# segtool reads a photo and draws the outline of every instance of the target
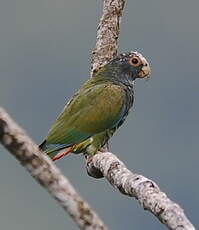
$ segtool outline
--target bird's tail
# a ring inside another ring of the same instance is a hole
[[[72,152],[73,146],[60,145],[54,144],[47,144],[45,139],[39,146],[39,148],[43,151],[54,161],[59,159],[63,157],[71,152]]]
[[[44,140],[38,147],[43,151],[45,151],[47,149],[46,144],[46,140]]]

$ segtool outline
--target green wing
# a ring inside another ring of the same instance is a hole
[[[56,150],[59,145],[69,146],[73,144],[79,143],[83,141],[93,135],[101,132],[107,129],[113,128],[120,120],[123,115],[124,109],[124,92],[121,86],[112,84],[106,84],[100,84],[89,87],[83,87],[65,107],[63,111],[52,126],[46,138],[46,144],[53,144],[57,145]]]

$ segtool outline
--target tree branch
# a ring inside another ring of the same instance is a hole
[[[47,156],[39,151],[38,147],[27,136],[22,129],[15,124],[4,110],[0,108],[0,141],[20,162],[41,185],[48,190],[51,195],[57,200],[62,207],[74,220],[81,229],[90,230],[107,230],[107,228],[99,218],[95,212],[91,210],[89,206],[76,192],[69,182]],[[97,178],[103,176],[116,188],[122,193],[136,198],[144,209],[148,210],[158,217],[158,219],[170,229],[174,230],[195,230],[194,226],[189,222],[180,206],[170,200],[165,193],[161,192],[157,185],[152,181],[140,175],[134,174],[127,169],[123,162],[111,153],[110,152],[99,153],[94,156],[87,156],[87,170],[90,175]],[[117,41],[119,34],[120,21],[125,0],[104,0],[103,13],[98,29],[96,46],[93,51],[92,60],[91,76],[97,72],[99,68],[112,59],[117,52]]]
[[[91,76],[96,73],[99,69],[101,67],[111,60],[117,53],[117,41],[119,37],[120,28],[120,24],[122,15],[123,7],[124,9],[125,0],[104,0],[102,18],[101,16],[100,22],[98,26],[97,35],[96,45],[92,52]]]
[[[55,165],[45,154],[40,152],[37,146],[26,134],[9,116],[1,107],[0,110],[0,141],[10,153],[20,161],[20,162],[39,183],[57,200],[60,205],[73,219],[82,230],[108,230],[107,228],[99,218],[97,215],[90,207],[80,196],[75,190],[68,180]]]
[[[87,156],[87,170],[89,171],[89,175],[96,177],[100,171],[113,187],[117,188],[122,194],[132,197],[136,198],[142,207],[157,216],[160,221],[171,230],[193,230],[195,229],[188,219],[185,215],[183,209],[177,204],[173,202],[168,198],[166,194],[161,191],[155,182],[141,175],[136,174],[127,169],[123,162],[118,159],[115,155],[109,152],[100,153],[100,152],[93,156]],[[95,174],[97,170],[97,175]]]
[[[108,153],[106,148],[94,156],[86,156],[86,167],[89,175],[95,178],[100,178],[104,176],[109,182],[112,185],[122,193],[129,196],[134,197],[138,200],[142,207],[155,215],[164,224],[170,229],[175,230],[194,230],[194,227],[186,217],[182,208],[177,204],[171,201],[159,188],[156,183],[143,176],[130,172],[122,162],[113,154],[109,152]],[[122,13],[124,6],[125,0],[104,0],[103,13],[98,28],[96,46],[92,53],[92,61],[91,76],[97,72],[101,66],[102,66],[112,59],[117,52],[117,40],[119,36],[120,24]]]
[[[38,148],[19,126],[18,127],[4,110],[0,108],[0,141],[20,162],[41,185],[48,190],[51,195],[57,200],[62,207],[74,220],[81,229],[90,230],[107,230],[107,228],[92,209],[89,206],[77,193],[69,182],[47,156],[40,152]],[[96,47],[93,52],[91,76],[103,65],[115,55],[117,50],[117,39],[119,35],[119,29],[120,19],[124,5],[124,0],[104,0],[103,14],[99,25],[97,37]]]

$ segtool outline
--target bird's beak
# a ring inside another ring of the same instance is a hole
[[[148,77],[149,79],[150,76],[149,75],[151,74],[151,70],[149,64],[146,60],[143,60],[143,66],[141,70],[138,74],[139,78],[143,78]]]

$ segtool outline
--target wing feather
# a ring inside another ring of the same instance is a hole
[[[124,91],[122,87],[118,85],[110,84],[101,84],[87,88],[80,89],[80,90],[75,96],[65,107],[63,111],[52,126],[46,138],[46,143],[53,144],[66,144],[67,147],[73,144],[79,143],[83,141],[91,136],[101,132],[107,129],[112,128],[117,125],[122,118],[125,110],[124,95]]]

